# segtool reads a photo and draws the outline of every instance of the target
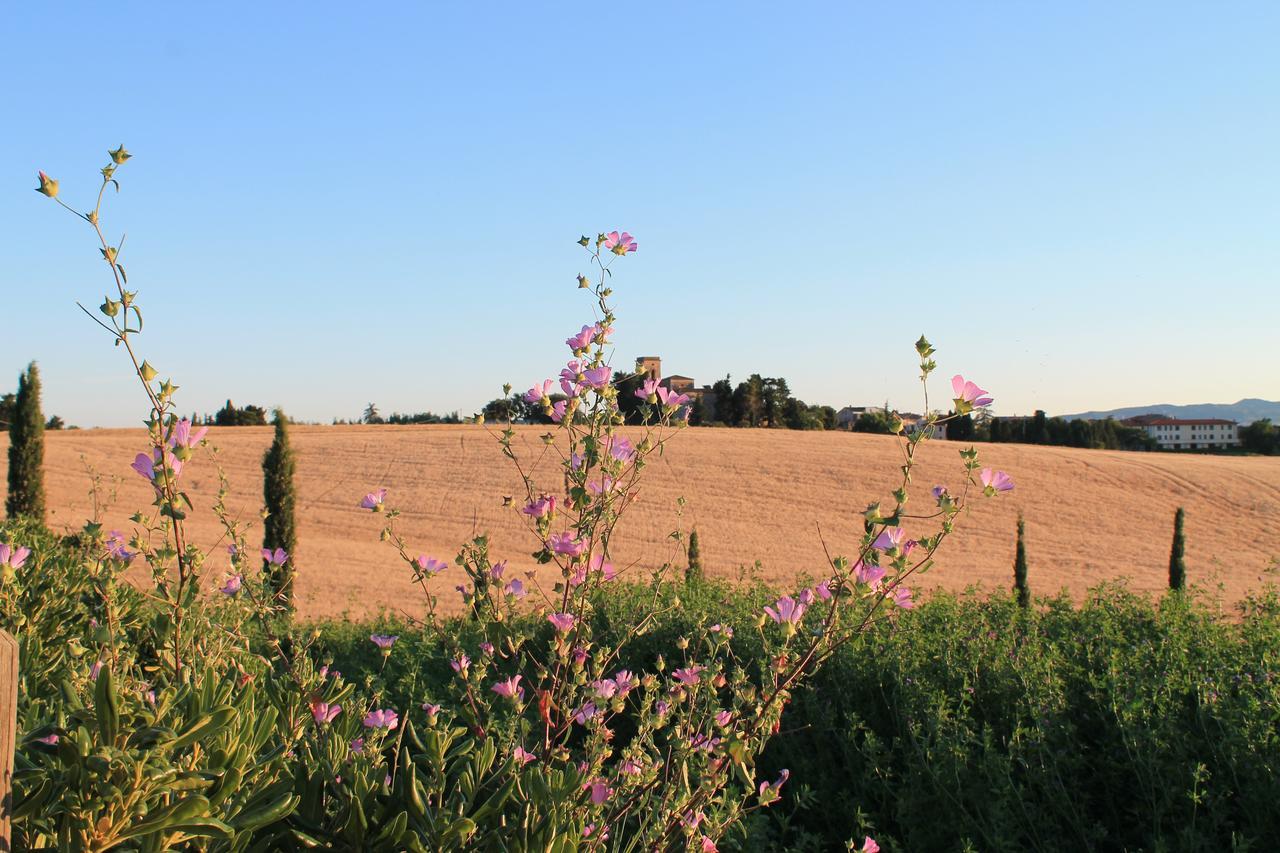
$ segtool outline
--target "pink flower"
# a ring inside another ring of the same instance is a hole
[[[426,575],[431,576],[438,574],[447,568],[448,564],[444,562],[428,556],[423,555],[415,558],[415,564],[420,572]]]
[[[560,400],[553,405],[550,417],[554,423],[562,423],[567,411],[568,404],[568,400]]]
[[[818,584],[814,587],[814,591],[821,600],[830,600],[832,597],[831,580],[827,580]]]
[[[617,483],[612,477],[604,476],[600,482],[592,481],[587,484],[587,488],[592,494],[599,495],[610,493],[614,491]]]
[[[670,710],[670,703],[664,700],[660,700],[655,703],[654,707],[655,713],[657,713],[659,717],[664,717]]]
[[[666,387],[660,387],[657,391],[657,395],[660,401],[665,407],[674,408],[687,404],[690,398],[687,394],[677,393]]]
[[[288,553],[282,548],[277,548],[273,551],[264,547],[262,554],[264,561],[273,566],[282,566],[288,561],[289,557]]]
[[[612,231],[607,234],[604,243],[605,248],[620,256],[637,251],[638,247],[632,236],[627,232]]]
[[[574,539],[571,533],[553,533],[548,539],[548,544],[554,553],[570,557],[579,557],[586,549],[586,545],[578,540]]]
[[[486,641],[479,644],[479,648],[482,654],[486,656],[491,656],[494,654],[495,648],[492,643]]]
[[[573,719],[580,725],[584,725],[598,714],[598,707],[593,703],[588,701],[574,712]]]
[[[593,554],[588,563],[588,570],[593,573],[597,572],[601,574],[604,581],[612,581],[616,576],[616,572],[612,563],[605,560],[603,554]]]
[[[718,848],[714,841],[706,835],[701,835],[700,848],[701,853],[718,853]]]
[[[776,603],[774,607],[764,607],[765,613],[778,624],[789,624],[794,625],[800,622],[806,610],[806,605],[793,599],[789,596],[783,596]]]
[[[396,728],[398,724],[398,715],[394,710],[388,709],[380,709],[369,712],[365,717],[362,724],[367,728],[383,730],[388,731]]]
[[[691,686],[698,683],[700,679],[700,675],[706,668],[698,664],[694,666],[678,669],[672,673],[673,677],[682,684],[686,686]]]
[[[575,646],[572,653],[572,659],[574,664],[580,667],[585,664],[588,657],[588,653],[585,647],[579,646]]]
[[[107,554],[109,557],[120,560],[127,563],[132,561],[138,555],[126,549],[127,541],[124,536],[120,531],[111,531],[106,542]],[[1,565],[4,559],[0,559]]]
[[[906,550],[903,544],[905,532],[901,527],[887,527],[878,535],[872,546],[874,548],[881,551],[888,552],[898,549]]]
[[[332,704],[317,700],[310,701],[310,708],[317,725],[323,725],[329,723],[341,713],[341,706],[338,704]]]
[[[618,769],[621,774],[629,776],[637,776],[643,773],[643,765],[632,758],[627,758]]]
[[[350,748],[353,753],[359,755],[364,753],[365,746],[364,737],[354,739],[350,743]],[[340,781],[340,777],[337,777],[337,781]]]
[[[584,787],[589,788],[591,802],[596,805],[603,804],[611,795],[613,791],[602,778],[597,778]]]
[[[369,638],[375,645],[387,654],[398,638],[398,636],[389,635],[373,634]]]
[[[651,403],[656,402],[659,385],[659,380],[651,378],[647,378],[642,384],[640,388],[635,391],[635,396],[640,399],[645,400]]]
[[[506,680],[498,682],[491,687],[492,691],[506,698],[511,699],[519,698],[522,701],[524,694],[524,689],[519,685],[522,675],[516,675]]]
[[[985,395],[989,394],[971,381],[965,380],[963,376],[957,374],[951,379],[958,410],[965,407],[976,408],[990,405],[994,399]],[[960,406],[961,402],[967,406]]]
[[[980,473],[980,479],[985,491],[989,494],[993,494],[1012,490],[1014,486],[1012,479],[1004,471],[994,471],[989,468],[984,468]]]
[[[469,657],[465,654],[461,654],[457,657],[450,660],[450,666],[456,673],[465,674],[469,668],[471,661]]]
[[[504,588],[504,593],[518,598],[522,598],[527,594],[523,583],[520,579],[516,578],[509,582]]]
[[[856,581],[873,589],[877,589],[886,573],[885,569],[881,567],[864,563],[860,561],[855,565],[854,572],[854,576]]]
[[[236,595],[242,587],[243,580],[243,576],[239,574],[234,574],[227,578],[224,584],[219,590],[223,594],[230,596]]]
[[[902,586],[896,586],[892,593],[895,604],[899,607],[905,609],[911,609],[915,607],[912,597],[912,592],[908,587]]]
[[[103,665],[103,661],[99,660],[92,665],[90,669],[90,679],[96,680],[100,673]]]
[[[727,638],[732,638],[734,635],[734,629],[730,626],[724,626],[718,623],[709,627],[709,631],[713,633],[722,633]]]
[[[937,485],[932,488],[931,492],[935,499],[940,501],[949,494],[947,488],[941,485]]]
[[[637,452],[635,447],[631,441],[625,437],[618,436],[611,439],[609,443],[609,453],[614,459],[624,463],[630,463],[635,457]]]
[[[55,733],[51,733],[43,737],[35,738],[35,742],[43,743],[50,746],[56,746],[59,741],[59,736]]]
[[[615,681],[607,679],[602,679],[592,682],[592,686],[595,696],[602,699],[611,699],[618,693],[618,686]]]
[[[552,623],[558,632],[565,633],[569,631],[574,627],[576,620],[572,614],[566,613],[554,613],[548,616],[548,621]]]
[[[544,494],[534,501],[522,508],[521,512],[535,518],[539,518],[548,517],[554,514],[556,506],[556,497]]]
[[[857,853],[879,853],[880,849],[879,845],[874,840],[867,835],[864,839],[864,843]]]
[[[156,448],[150,453],[139,453],[130,467],[141,475],[154,483],[165,468],[169,469],[175,478],[180,475],[182,468],[182,462],[169,451]]]
[[[200,443],[208,432],[208,427],[202,427],[193,434],[191,430],[192,426],[190,419],[182,418],[176,423],[167,444],[174,449],[181,447],[190,449]]]
[[[376,491],[366,494],[360,503],[360,507],[366,509],[376,512],[381,509],[387,493],[387,489],[383,488]]]
[[[609,383],[612,373],[612,368],[606,365],[587,369],[583,371],[583,384],[598,391],[604,389]]]
[[[530,404],[536,404],[549,402],[549,398],[552,392],[554,384],[552,379],[545,379],[540,386],[536,384],[527,391],[524,396],[524,400]]]
[[[637,686],[639,682],[630,671],[625,669],[618,671],[615,675],[613,680],[617,687],[618,695],[624,696]]]
[[[517,746],[513,751],[512,755],[520,766],[524,766],[531,762],[536,760],[535,754],[526,750],[521,746]]]
[[[428,724],[433,724],[441,710],[441,705],[430,703],[423,703],[421,707],[426,714]]]
[[[723,710],[715,715],[715,721],[719,726],[723,728],[728,726],[732,720],[732,713],[727,710]]]
[[[800,603],[806,607],[811,606],[817,596],[811,588],[807,588],[802,590],[797,597]]]
[[[758,790],[759,795],[763,795],[766,791],[771,790],[776,793],[789,778],[790,773],[788,769],[783,769],[780,774],[777,780],[773,783],[765,782],[760,783]]]
[[[689,744],[692,749],[708,753],[712,752],[722,743],[722,739],[709,736],[703,733],[699,733],[689,738]]]
[[[571,337],[566,340],[566,345],[576,354],[586,351],[591,345],[597,334],[600,330],[598,325],[584,325],[579,333]]]
[[[31,552],[29,548],[0,543],[0,566],[5,566],[15,569],[21,568]]]

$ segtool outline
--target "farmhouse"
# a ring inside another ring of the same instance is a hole
[[[1125,425],[1142,429],[1157,442],[1160,449],[1175,450],[1220,449],[1240,446],[1239,427],[1237,421],[1221,419],[1178,419],[1159,414],[1145,414],[1123,420]]]
[[[691,405],[696,405],[705,400],[708,407],[714,409],[715,403],[714,391],[710,385],[697,386],[693,378],[686,376],[675,374],[666,377],[662,376],[661,358],[657,356],[641,356],[636,359],[635,373],[660,381],[659,385],[676,393],[688,395]]]

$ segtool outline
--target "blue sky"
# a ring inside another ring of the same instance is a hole
[[[4,17],[5,130],[0,141],[0,227],[6,237],[0,388],[34,357],[45,372],[45,408],[79,425],[132,425],[146,413],[120,354],[73,304],[97,305],[109,283],[87,227],[32,191],[38,167],[60,180],[66,201],[88,207],[107,148],[124,142],[134,154],[104,212],[109,234],[129,233],[123,259],[147,319],[140,352],[179,383],[182,410],[213,411],[224,399],[283,406],[298,418],[356,417],[369,400],[385,411],[475,411],[507,381],[523,388],[560,368],[565,338],[591,317],[573,276],[585,269],[577,235],[626,227],[641,250],[618,264],[615,365],[659,353],[666,369],[710,382],[728,373],[782,375],[809,402],[920,404],[911,343],[923,332],[938,346],[942,373],[963,372],[994,393],[997,413],[1065,412],[1130,404],[1280,398],[1274,343],[1280,322],[1280,52],[1280,7],[1273,3],[568,4],[308,4],[133,5],[12,5]]]

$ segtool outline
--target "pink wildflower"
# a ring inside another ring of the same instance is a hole
[[[905,609],[911,609],[915,607],[912,597],[912,592],[908,587],[902,586],[897,586],[893,591],[893,595],[894,603],[899,607]]]
[[[504,588],[504,594],[511,595],[517,598],[522,598],[527,594],[522,580],[516,578],[509,582]]]
[[[989,394],[971,381],[965,380],[963,376],[957,374],[952,379],[953,390],[958,408],[962,408],[959,404],[964,403],[970,408],[977,408],[989,405],[993,402],[993,398],[985,395]]]
[[[621,774],[629,776],[637,776],[643,774],[643,765],[632,758],[627,758],[618,769]]]
[[[802,590],[797,597],[799,602],[806,607],[810,606],[816,598],[815,592],[811,588],[807,588]]]
[[[383,650],[384,654],[389,653],[390,649],[398,639],[398,636],[391,635],[373,634],[370,639],[379,649]]]
[[[592,688],[596,697],[603,699],[612,699],[618,692],[618,686],[615,681],[607,679],[602,679],[592,682]]]
[[[827,580],[818,584],[814,587],[814,591],[819,598],[823,600],[830,600],[832,597],[831,580]]]
[[[868,836],[864,836],[864,844],[859,849],[858,853],[879,853],[880,849],[879,845],[874,840]]]
[[[774,607],[764,607],[765,613],[778,624],[789,624],[794,625],[800,622],[806,610],[806,605],[793,599],[789,596],[783,596],[776,603]]]
[[[31,552],[29,548],[0,543],[0,565],[14,569],[21,568]]]
[[[616,572],[612,563],[605,560],[604,555],[600,554],[594,554],[590,559],[588,565],[589,571],[601,573],[603,581],[612,581],[616,576]]]
[[[398,715],[395,710],[387,709],[378,709],[370,712],[366,715],[363,721],[363,725],[367,728],[377,729],[387,731],[397,728],[398,723]]]
[[[317,725],[323,725],[332,722],[342,711],[340,704],[331,704],[317,700],[310,701],[310,708]]]
[[[423,555],[416,558],[414,562],[418,570],[425,575],[432,576],[438,574],[443,571],[448,567],[447,563],[428,556]]]
[[[657,395],[659,384],[659,380],[652,378],[648,378],[642,384],[640,388],[635,391],[635,396],[640,399],[652,403],[657,402]]]
[[[351,740],[350,745],[351,753],[358,755],[363,754],[365,749],[365,742],[363,737],[362,737]],[[338,777],[338,781],[340,782],[340,777]]]
[[[887,527],[881,531],[873,543],[872,547],[881,551],[888,552],[898,549],[906,550],[903,544],[905,532],[901,527]]]
[[[588,701],[576,710],[572,716],[575,721],[580,725],[584,725],[598,714],[599,710],[597,706],[592,702]]]
[[[701,853],[718,853],[718,848],[714,841],[709,837],[705,835],[702,835],[700,841],[700,849]]]
[[[360,503],[360,507],[366,509],[373,511],[379,511],[383,505],[387,493],[387,489],[383,488],[367,494],[366,494]]]
[[[242,587],[243,580],[243,576],[239,574],[234,574],[227,578],[224,584],[219,590],[223,594],[230,596],[236,595]]]
[[[691,686],[700,682],[700,675],[706,668],[698,664],[685,668],[677,669],[672,673],[673,677],[682,684],[686,686]]]
[[[551,622],[558,632],[565,633],[569,631],[574,627],[576,620],[572,614],[566,613],[554,613],[548,616],[548,621]]]
[[[613,794],[613,789],[608,786],[606,780],[598,777],[583,788],[590,788],[590,798],[592,803],[596,805],[602,804]]]
[[[715,721],[719,726],[723,728],[728,726],[732,720],[732,713],[727,710],[723,710],[715,715]]]
[[[120,531],[111,531],[106,542],[107,554],[109,557],[120,560],[127,563],[132,561],[138,555],[126,549],[127,541],[124,536]],[[1,565],[4,559],[0,559]]]
[[[657,391],[657,395],[663,406],[673,409],[688,403],[690,398],[687,394],[677,393],[666,387],[660,387]]]
[[[51,733],[43,737],[35,738],[35,742],[43,743],[50,746],[56,746],[59,741],[59,735],[55,733]]]
[[[512,755],[519,765],[523,766],[536,760],[536,755],[526,750],[521,746],[517,746],[513,751]]]
[[[532,517],[537,518],[549,517],[554,514],[556,506],[556,497],[544,494],[534,501],[524,507],[521,512]]]
[[[425,712],[428,724],[434,724],[442,706],[440,704],[426,703],[421,704],[421,709]]]
[[[289,557],[288,553],[282,548],[277,548],[273,551],[264,547],[262,554],[264,561],[273,566],[282,566],[288,561]]]
[[[548,539],[548,545],[554,553],[564,556],[573,557],[579,557],[586,549],[586,545],[567,533],[554,533]]]
[[[600,329],[598,325],[584,325],[579,333],[571,337],[566,340],[566,345],[576,354],[583,352],[590,348],[592,343]]]
[[[709,631],[713,633],[722,633],[727,638],[732,638],[734,634],[734,629],[730,626],[724,626],[718,623],[709,627]]]
[[[861,584],[868,586],[873,590],[878,588],[882,579],[886,574],[886,570],[881,567],[864,563],[860,561],[854,566],[854,576],[856,581]]]
[[[169,446],[176,449],[180,447],[189,449],[200,443],[208,432],[208,427],[203,427],[192,433],[192,422],[186,418],[182,418],[175,425],[168,442]]]
[[[631,462],[635,457],[637,452],[635,446],[629,439],[620,436],[612,439],[609,444],[609,452],[612,457],[620,462],[627,463]]]
[[[590,368],[583,371],[583,384],[598,391],[603,389],[608,385],[612,375],[612,368],[606,365],[598,367]]]
[[[450,660],[450,666],[456,673],[465,674],[469,668],[471,661],[469,657],[465,654],[461,654],[457,657]]]
[[[103,666],[103,661],[99,660],[92,665],[90,669],[90,677],[93,681],[97,679]]]
[[[559,400],[552,406],[551,419],[554,423],[562,423],[567,412],[568,400]]]
[[[540,386],[536,384],[527,391],[524,396],[524,400],[530,404],[548,403],[554,384],[552,379],[545,379]]]
[[[629,670],[622,669],[615,673],[613,680],[617,687],[618,695],[624,696],[637,686],[639,682]]]
[[[491,656],[494,654],[495,648],[492,643],[486,641],[479,644],[479,648],[482,654],[486,656]]]
[[[1002,471],[994,471],[989,468],[985,468],[980,473],[980,479],[985,491],[989,494],[994,494],[1000,492],[1010,491],[1014,488],[1014,484],[1010,476]]]
[[[949,496],[947,488],[942,485],[936,485],[932,488],[931,492],[935,499],[940,501],[945,497]]]
[[[523,701],[524,689],[519,684],[522,676],[518,674],[510,678],[496,683],[492,686],[491,690],[499,695],[509,699],[514,699],[518,698]]]
[[[789,778],[790,773],[788,769],[783,769],[776,781],[772,783],[767,782],[761,782],[758,789],[759,795],[764,795],[766,791],[771,790],[776,793]]]
[[[620,256],[622,256],[638,250],[638,246],[631,234],[625,231],[620,233],[617,231],[612,231],[607,234],[603,245],[607,249]]]

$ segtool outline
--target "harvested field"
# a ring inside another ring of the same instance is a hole
[[[1032,589],[1041,594],[1065,588],[1076,597],[1103,580],[1125,577],[1136,590],[1156,591],[1164,586],[1174,509],[1187,509],[1189,582],[1221,587],[1227,604],[1260,587],[1280,554],[1280,458],[1224,457],[1115,452],[1001,444],[979,446],[985,463],[1009,471],[1018,488],[997,500],[977,501],[921,585],[960,589],[972,584],[1006,586],[1010,581],[1016,515],[1025,513]],[[368,614],[382,607],[420,612],[420,597],[390,546],[378,541],[379,520],[356,506],[364,492],[385,485],[413,550],[448,560],[472,533],[489,532],[495,556],[508,557],[515,568],[532,569],[533,541],[515,510],[501,507],[503,494],[515,494],[520,481],[485,428],[466,425],[294,427],[291,436],[298,459],[300,545],[297,552],[299,610],[308,617]],[[860,513],[871,500],[887,500],[901,456],[897,439],[857,434],[699,428],[681,432],[649,467],[639,500],[623,523],[613,562],[640,572],[666,560],[684,560],[669,532],[697,525],[705,567],[710,574],[736,578],[743,567],[779,584],[801,572],[820,577],[825,563],[818,528],[834,554],[849,553],[861,528]],[[149,503],[149,487],[128,466],[146,440],[141,430],[90,430],[46,433],[46,477],[51,526],[77,529],[93,512],[87,463],[103,476],[103,492],[117,492],[102,519],[110,528],[128,530],[130,512]],[[228,506],[260,528],[262,455],[271,440],[271,428],[223,428],[209,433],[233,487]],[[184,484],[198,507],[188,528],[201,546],[214,549],[221,531],[206,508],[218,488],[214,462],[200,454],[184,474]],[[923,447],[915,499],[923,504],[933,483],[959,484],[959,443],[933,442]],[[523,428],[515,440],[531,457],[541,452],[540,428]],[[437,581],[446,604],[455,601],[448,572]],[[559,480],[549,458],[541,482],[552,491]],[[220,575],[225,556],[215,550],[209,576]],[[688,502],[678,517],[677,496]]]

